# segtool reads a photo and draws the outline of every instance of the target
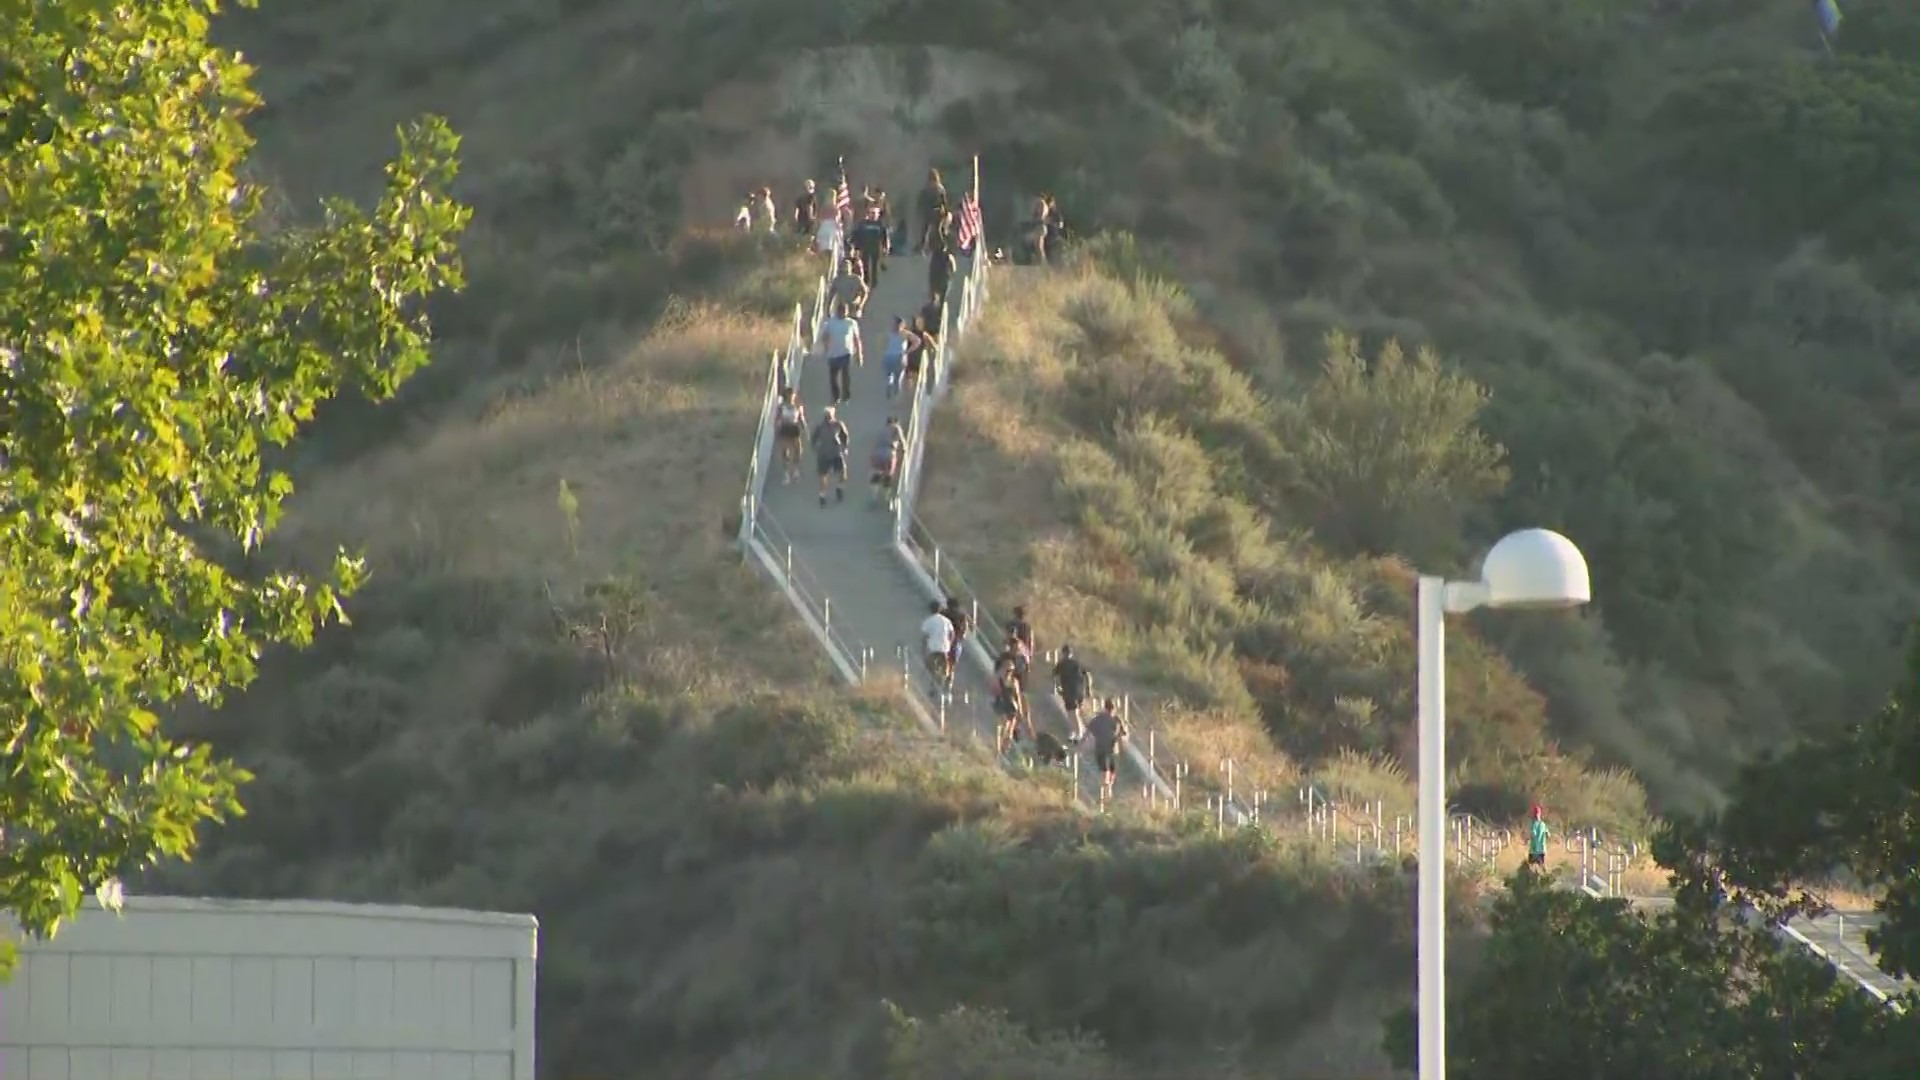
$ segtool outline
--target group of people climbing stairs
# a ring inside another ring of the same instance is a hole
[[[912,414],[952,360],[957,309],[989,259],[976,187],[957,201],[948,195],[937,170],[931,170],[907,220],[898,220],[880,187],[870,184],[857,198],[843,168],[837,184],[825,194],[809,181],[792,203],[788,223],[798,243],[810,243],[828,265],[821,316],[805,329],[805,347],[773,404],[774,466],[756,507],[789,549],[785,556],[826,599],[834,639],[864,657],[883,654],[885,642],[902,662],[902,681],[936,723],[963,722],[1011,763],[1078,769],[1082,755],[1096,766],[1085,775],[1087,794],[1103,800],[1113,794],[1125,732],[1119,702],[1090,702],[1087,676],[1065,681],[1065,693],[1035,694],[1028,689],[1035,655],[1031,628],[1018,616],[1012,641],[986,641],[966,615],[975,603],[947,602],[943,585],[904,563],[895,524]],[[845,488],[863,472],[871,493],[863,508],[849,505]],[[933,629],[928,605],[943,611],[937,651],[924,648]],[[1075,671],[1080,663],[1067,648],[1053,662],[1056,676]],[[932,650],[944,657],[938,678],[927,664]]]

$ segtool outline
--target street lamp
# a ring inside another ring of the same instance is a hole
[[[1418,987],[1418,1080],[1445,1080],[1445,893],[1447,825],[1445,731],[1444,617],[1484,607],[1500,609],[1566,609],[1587,603],[1591,598],[1588,568],[1578,548],[1564,536],[1546,529],[1526,529],[1506,535],[1486,554],[1478,581],[1451,582],[1437,576],[1419,576],[1417,602],[1419,755],[1417,825],[1418,848],[1417,947]]]

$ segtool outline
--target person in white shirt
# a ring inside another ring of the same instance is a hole
[[[818,253],[825,254],[831,253],[843,238],[841,223],[836,213],[829,212],[821,215],[820,220],[815,232],[815,249]]]
[[[818,344],[827,359],[831,404],[843,404],[851,400],[851,369],[856,364],[864,367],[864,348],[859,328],[844,304],[835,304],[831,317],[824,321],[818,336]]]
[[[925,663],[937,684],[943,691],[951,688],[952,674],[950,660],[954,637],[954,626],[944,612],[942,602],[936,599],[930,603],[930,614],[922,623],[920,629],[925,655]]]
[[[742,231],[751,231],[753,224],[754,195],[749,194],[737,211],[734,220],[734,227]]]
[[[753,200],[755,204],[755,216],[762,228],[771,235],[778,232],[778,220],[776,207],[770,186],[762,186],[756,194]]]

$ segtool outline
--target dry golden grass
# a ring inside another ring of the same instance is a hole
[[[1230,761],[1236,794],[1263,792],[1278,812],[1293,813],[1304,775],[1250,711],[1222,707],[1200,708],[1144,689],[1136,667],[1160,649],[1133,611],[1111,599],[1115,591],[1101,586],[1139,574],[1131,558],[1089,536],[1059,492],[1064,470],[1085,455],[1062,451],[1088,447],[1063,416],[1068,353],[1096,348],[1062,312],[1105,301],[1114,284],[1091,269],[1036,270],[1010,267],[996,273],[991,303],[962,346],[951,398],[935,411],[919,513],[947,556],[956,557],[983,601],[1002,616],[1015,603],[1025,604],[1047,650],[1068,640],[1096,672],[1096,692],[1129,694],[1140,745],[1152,731],[1163,773],[1179,762],[1187,766],[1186,785],[1204,794],[1224,791]],[[1412,790],[1396,766],[1353,761],[1315,782],[1338,781],[1343,792],[1411,806]]]
[[[558,598],[576,593],[588,582],[610,577],[634,580],[651,591],[668,626],[648,667],[679,669],[689,688],[720,695],[820,677],[824,663],[779,596],[745,568],[723,524],[739,507],[770,354],[788,332],[783,319],[744,314],[722,302],[678,303],[647,333],[615,331],[554,359],[544,370],[473,389],[465,414],[445,419],[419,439],[390,447],[304,484],[277,539],[301,559],[315,558],[342,543],[365,552],[376,588],[383,577],[427,573],[456,578],[546,583]],[[811,264],[798,259],[772,269],[797,277],[810,272]]]

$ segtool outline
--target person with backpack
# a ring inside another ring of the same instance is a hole
[[[874,447],[871,458],[871,483],[873,503],[877,506],[890,505],[893,491],[897,482],[898,470],[906,452],[906,438],[897,418],[889,417]]]
[[[1086,733],[1081,711],[1092,692],[1092,673],[1076,658],[1071,644],[1063,644],[1059,651],[1059,658],[1053,669],[1053,677],[1062,708],[1073,727],[1072,742],[1079,743]]]
[[[847,472],[847,455],[850,442],[850,433],[846,425],[838,418],[836,407],[829,405],[824,411],[822,421],[815,429],[812,436],[820,484],[819,505],[824,508],[828,503],[828,488],[831,480],[835,485],[834,496],[836,502],[844,502],[844,489]]]
[[[896,316],[893,320],[893,327],[883,355],[883,373],[885,378],[886,396],[889,401],[897,398],[907,371],[909,354],[918,344],[917,335],[907,327],[903,318]]]
[[[858,324],[850,315],[845,304],[835,304],[832,309],[832,316],[824,321],[818,334],[818,343],[827,360],[829,380],[829,394],[833,404],[843,404],[851,400],[851,369],[857,363],[864,367],[864,349]]]
[[[791,485],[799,476],[802,445],[807,425],[805,409],[795,388],[783,385],[780,389],[774,417],[776,440],[784,467],[784,483]]]

